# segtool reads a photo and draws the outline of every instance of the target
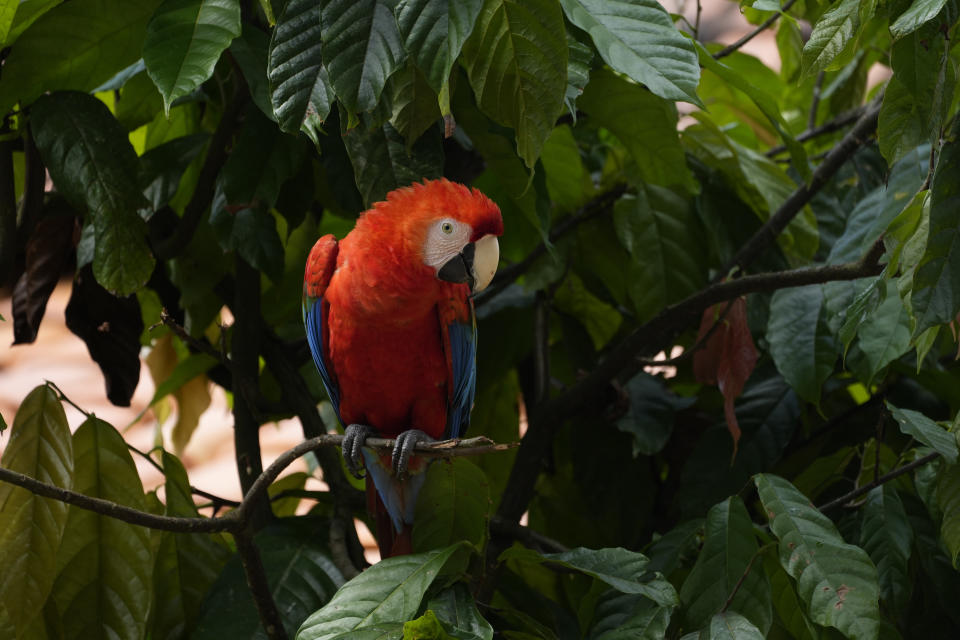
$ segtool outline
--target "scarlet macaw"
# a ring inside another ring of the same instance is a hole
[[[462,436],[469,422],[476,380],[476,327],[471,294],[486,288],[498,267],[499,251],[497,237],[504,231],[499,207],[477,190],[441,178],[393,191],[360,216],[353,230],[340,243],[330,234],[318,239],[306,263],[303,294],[304,323],[313,358],[341,423],[346,425],[343,452],[348,469],[359,477],[361,462],[368,469],[367,500],[376,519],[378,541],[383,557],[410,552],[410,533],[416,499],[425,478],[426,462],[410,455],[418,442]],[[398,440],[391,456],[380,456],[362,446],[368,436],[377,434]]]

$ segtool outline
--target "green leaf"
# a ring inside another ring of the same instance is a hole
[[[890,27],[890,32],[894,39],[899,39],[913,32],[937,16],[946,4],[946,0],[913,0],[909,8],[898,16]]]
[[[614,593],[611,597],[603,598],[597,605],[594,616],[594,626],[591,630],[590,640],[660,640],[667,637],[667,630],[671,616],[671,608],[659,606],[647,599],[625,594]]]
[[[767,335],[770,345],[770,353],[779,371],[803,399],[818,404],[822,385],[832,372],[838,355],[836,342],[826,325],[823,289],[818,284],[801,287],[777,290],[772,297]]]
[[[395,73],[390,79],[389,86],[392,111],[390,122],[406,141],[406,147],[408,152],[423,133],[440,120],[441,116],[436,94],[427,83],[421,71],[409,61],[405,67]]]
[[[284,259],[283,246],[277,230],[277,220],[269,210],[262,206],[254,206],[241,209],[232,214],[224,207],[216,207],[211,214],[210,222],[216,233],[217,239],[224,251],[234,251],[245,259],[249,264],[262,271],[272,279],[277,280],[282,276]]]
[[[39,497],[26,490],[7,483],[0,483],[0,564],[4,569],[0,577],[0,602],[6,610],[10,623],[23,633],[43,607],[56,576],[56,558],[67,521],[68,509],[66,503]],[[16,414],[10,436],[0,460],[3,468],[23,474],[50,485],[71,489],[74,461],[72,443],[65,413],[54,391],[45,385],[36,388],[27,395]]]
[[[855,40],[860,27],[860,0],[841,0],[820,17],[814,25],[810,36],[803,49],[802,56],[803,73],[809,76],[829,68],[832,62],[845,52]]]
[[[175,640],[184,636],[197,620],[204,595],[216,579],[231,553],[213,535],[163,532],[153,571],[154,606],[151,615],[151,639],[156,640]],[[192,495],[186,472],[182,464],[174,455],[164,452],[162,456],[162,464],[165,474],[166,516],[199,517]]]
[[[403,61],[405,54],[392,9],[394,3],[389,0],[321,0],[320,16],[323,36],[321,48],[331,83],[339,99],[351,114],[373,110],[377,105],[387,80]]]
[[[637,268],[631,270],[630,295],[641,321],[651,318],[667,305],[677,301],[698,290],[706,281],[706,268],[701,258],[707,251],[697,239],[704,233],[689,201],[671,190],[649,184],[637,187],[636,195],[626,194],[614,204],[614,225],[621,242],[630,253]]]
[[[492,506],[489,488],[483,471],[470,461],[461,458],[448,461],[437,461],[427,469],[427,478],[416,502],[412,539],[413,551],[420,552],[441,548],[462,540],[468,541],[481,549],[485,543]]]
[[[698,44],[697,48],[700,64],[706,69],[717,75],[724,83],[741,91],[750,99],[767,119],[770,124],[780,137],[790,154],[792,162],[792,166],[804,179],[809,180],[811,175],[806,153],[802,144],[798,143],[788,130],[787,125],[781,114],[781,109],[772,96],[761,87],[750,83],[744,75],[718,61],[704,48]]]
[[[696,94],[696,88],[699,81],[699,65],[692,43],[676,29],[669,14],[659,3],[653,0],[560,0],[569,21],[589,33],[602,59],[613,69],[645,85],[655,94],[668,100],[681,100],[702,106]]]
[[[275,204],[283,184],[295,174],[307,149],[306,142],[301,138],[281,132],[276,126],[258,110],[250,109],[235,146],[220,175],[223,192],[229,205],[242,206],[261,204],[271,207]]]
[[[868,313],[859,326],[858,332],[859,338],[857,344],[865,360],[867,367],[864,381],[868,386],[885,367],[908,351],[911,345],[910,317],[896,289],[896,282],[888,281],[879,285],[888,289],[879,305]]]
[[[148,204],[138,186],[138,159],[123,129],[103,103],[91,96],[77,92],[62,92],[48,95],[38,100],[32,109],[32,124],[37,145],[57,189],[77,206],[86,209],[93,218],[95,241],[93,268],[96,279],[103,287],[120,296],[128,295],[146,283],[152,272],[155,262],[146,241],[146,225],[137,212]]]
[[[322,123],[326,120],[335,98],[326,70],[323,66],[319,0],[290,0],[281,14],[271,37],[267,68],[273,108],[281,128],[288,132],[303,131],[317,146]]]
[[[792,636],[798,640],[816,640],[820,639],[820,634],[807,615],[804,607],[798,597],[792,580],[773,554],[764,553],[763,558],[765,571],[769,578],[771,585],[772,601],[779,620]]]
[[[541,161],[546,174],[546,185],[551,202],[562,211],[574,211],[585,203],[595,192],[593,181],[582,160],[579,148],[570,126],[565,124],[554,128],[544,145],[541,157]]]
[[[581,41],[580,34],[567,30],[568,55],[567,84],[564,100],[571,117],[576,121],[576,103],[590,79],[590,73],[595,55],[592,47],[585,41]]]
[[[591,117],[591,121],[611,131],[628,149],[635,163],[641,181],[660,185],[680,187],[691,193],[695,188],[676,130],[678,117],[675,105],[624,79],[607,70],[599,70],[592,73],[590,82],[578,100],[577,105]],[[632,117],[624,118],[623,113],[630,113]]]
[[[240,36],[234,39],[229,46],[229,53],[239,68],[247,84],[252,101],[267,118],[274,122],[277,121],[271,100],[271,93],[267,73],[268,53],[270,37],[257,27],[247,23],[242,29]]]
[[[329,530],[329,522],[323,518],[282,518],[269,525],[254,537],[254,544],[259,548],[267,579],[287,634],[292,634],[309,615],[328,603],[336,589],[344,583],[342,575],[329,558],[329,553],[322,535],[317,533]],[[190,636],[191,640],[221,640],[225,638],[242,638],[246,640],[268,640],[258,615],[257,609],[250,592],[239,556],[234,554],[229,560],[205,598],[199,620]]]
[[[549,0],[486,0],[471,37],[464,44],[461,61],[466,69],[480,109],[494,120],[515,130],[517,152],[529,168],[533,167],[562,109],[565,92],[568,50],[562,13],[556,3]]]
[[[809,500],[784,479],[769,474],[758,474],[754,478],[764,510],[770,520],[771,529],[779,540],[780,563],[797,582],[797,590],[814,622],[840,630],[846,636],[856,640],[878,637],[880,621],[878,604],[879,592],[877,570],[863,549],[844,542],[833,523],[810,504]]]
[[[960,465],[954,464],[941,464],[937,478],[936,491],[936,502],[943,516],[940,526],[940,537],[947,550],[951,563],[955,569],[960,567]]]
[[[90,0],[83,2],[64,2],[41,16],[16,42],[3,64],[3,81],[0,85],[0,113],[6,113],[18,100],[28,105],[45,92],[66,89],[88,91],[107,81],[118,71],[127,67],[139,58],[147,21],[160,0],[130,1],[126,0]],[[38,2],[28,2],[18,13],[34,4],[43,5]]]
[[[344,143],[353,166],[357,185],[367,207],[384,199],[389,191],[425,179],[439,178],[442,173],[443,155],[439,131],[421,136],[408,153],[403,137],[389,122],[369,130],[354,129],[345,134]]]
[[[657,573],[651,580],[645,568],[649,562],[648,558],[642,554],[621,548],[605,548],[596,550],[578,547],[562,553],[542,554],[519,547],[512,547],[500,555],[500,563],[512,559],[525,562],[544,563],[578,571],[594,578],[623,593],[643,595],[661,606],[674,607],[679,604],[676,592],[672,585]]]
[[[152,595],[153,552],[149,529],[71,506],[63,539],[57,558],[57,575],[51,595],[64,622],[65,638],[80,640],[99,637],[140,638],[144,636]],[[125,442],[118,432],[104,421],[91,416],[73,434],[75,464],[73,489],[80,493],[142,510],[146,507],[140,479]]]
[[[735,611],[718,612],[710,620],[709,627],[699,635],[700,640],[761,640],[766,637],[750,620]]]
[[[269,486],[268,491],[271,501],[272,510],[275,517],[281,517],[294,516],[302,498],[296,495],[279,498],[275,497],[284,492],[303,490],[307,481],[311,476],[305,472],[294,472],[280,478]]]
[[[958,458],[958,447],[956,439],[953,434],[949,432],[929,418],[917,411],[898,408],[886,401],[886,406],[900,426],[902,432],[913,437],[941,454],[951,464],[956,463]]]
[[[0,41],[4,47],[14,44],[21,33],[33,24],[36,20],[62,2],[62,0],[3,0],[11,5],[18,6],[6,37]]]
[[[15,18],[19,4],[19,0],[3,0],[0,4],[0,43],[5,43],[8,37],[10,30]]]
[[[481,616],[475,600],[466,584],[459,582],[428,599],[427,609],[433,612],[451,636],[460,640],[492,640],[494,631],[492,626]]]
[[[151,149],[140,157],[140,169],[138,173],[138,180],[143,189],[144,194],[150,202],[152,210],[156,211],[170,202],[176,194],[184,174],[190,164],[199,157],[209,139],[209,135],[205,133],[198,133],[174,139]]]
[[[690,407],[695,402],[695,398],[680,397],[673,394],[660,379],[642,371],[627,382],[624,389],[629,399],[629,407],[626,413],[615,421],[617,428],[633,436],[633,457],[640,455],[651,456],[661,451],[666,445],[673,430],[676,412]]]
[[[614,307],[595,296],[584,286],[583,281],[575,274],[569,274],[556,290],[554,301],[557,310],[574,318],[584,327],[589,335],[594,348],[598,350],[606,346],[616,334],[622,323],[623,317]]]
[[[685,628],[696,629],[709,625],[713,628],[716,617],[728,608],[743,615],[764,634],[769,631],[772,620],[772,608],[769,582],[757,557],[759,550],[749,515],[741,499],[735,496],[713,506],[708,513],[704,543],[694,567],[684,582],[680,591]],[[736,589],[736,595],[728,601]]]
[[[426,591],[434,579],[454,553],[464,548],[462,544],[455,544],[446,548],[420,554],[392,557],[381,561],[342,586],[328,603],[309,617],[302,625],[296,635],[297,640],[328,640],[339,637],[343,634],[353,634],[367,627],[383,624],[407,622],[416,614]],[[344,637],[360,637],[355,635],[344,635]]]
[[[397,22],[404,47],[418,67],[422,70],[430,87],[438,94],[447,85],[454,62],[460,54],[462,48],[473,29],[483,5],[483,0],[401,0],[395,9]]]
[[[173,101],[192,92],[210,77],[222,53],[241,32],[241,13],[239,0],[164,0],[150,19],[143,44],[143,57],[148,73],[163,97],[165,111],[168,115]]]
[[[868,494],[862,512],[860,544],[877,567],[881,597],[898,615],[903,612],[910,599],[912,587],[908,572],[908,567],[913,539],[913,532],[902,503],[895,489],[889,484],[872,489]]]
[[[403,628],[403,640],[454,640],[444,629],[437,618],[435,613],[428,609],[421,617],[404,623]]]
[[[943,146],[932,183],[929,231],[925,252],[914,275],[911,303],[916,320],[914,331],[915,336],[936,325],[952,322],[960,311],[960,141],[952,140]]]
[[[126,130],[132,131],[151,122],[163,108],[163,103],[160,95],[152,81],[145,70],[130,78],[120,90],[119,96],[115,106],[115,114],[117,119]]]

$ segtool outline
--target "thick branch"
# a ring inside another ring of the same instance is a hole
[[[287,640],[287,635],[277,607],[269,588],[269,584],[259,551],[248,531],[244,530],[233,534],[244,571],[248,587],[255,602],[261,623],[269,640]]]
[[[879,241],[859,262],[753,275],[712,285],[663,310],[654,318],[637,329],[609,352],[605,360],[589,375],[582,379],[561,395],[536,408],[531,414],[530,425],[518,451],[498,513],[502,517],[516,521],[520,518],[532,497],[541,462],[552,441],[554,432],[565,419],[586,407],[593,406],[601,399],[610,381],[624,372],[632,373],[644,364],[637,357],[657,352],[669,344],[674,336],[695,321],[703,311],[711,305],[751,293],[842,280],[853,280],[879,274],[883,267],[878,262],[884,248]]]
[[[724,277],[737,267],[743,269],[760,255],[777,237],[812,198],[833,176],[839,169],[873,134],[876,128],[881,104],[880,100],[874,100],[854,126],[830,152],[813,173],[809,185],[801,184],[787,199],[771,217],[747,242],[721,271],[720,277]]]
[[[738,50],[755,37],[767,29],[775,23],[782,13],[790,9],[797,0],[789,0],[781,7],[779,12],[775,13],[749,33],[730,45],[725,47],[713,55],[713,59],[720,59],[729,55]]]
[[[937,452],[933,452],[878,477],[869,483],[845,494],[818,507],[820,511],[826,511],[846,504],[854,500],[867,493],[871,490],[932,461],[941,455]]]

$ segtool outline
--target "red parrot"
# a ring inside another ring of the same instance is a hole
[[[418,442],[462,436],[469,422],[476,382],[476,326],[471,295],[488,286],[498,266],[502,218],[498,206],[477,190],[441,178],[395,190],[360,216],[353,230],[338,242],[332,234],[321,237],[311,250],[304,273],[303,314],[309,345],[330,399],[345,430],[343,452],[348,469],[358,477],[361,463],[367,468],[367,500],[376,519],[378,543],[383,557],[410,552],[413,515],[417,495],[425,480],[426,461],[410,455]],[[392,454],[380,456],[362,447],[366,437],[377,434],[398,440]]]

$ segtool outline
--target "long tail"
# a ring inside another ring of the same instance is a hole
[[[376,530],[374,531],[381,557],[385,558],[412,553],[412,525],[403,523],[400,531],[397,530],[386,507],[376,489],[372,480],[368,477],[366,484],[366,492],[368,512],[373,516]]]
[[[365,448],[363,452],[367,476],[366,486],[368,510],[375,519],[376,535],[382,558],[412,553],[412,526],[417,498],[426,478],[427,459],[415,457],[411,458],[407,475],[400,479],[392,473],[390,454],[379,455]]]

